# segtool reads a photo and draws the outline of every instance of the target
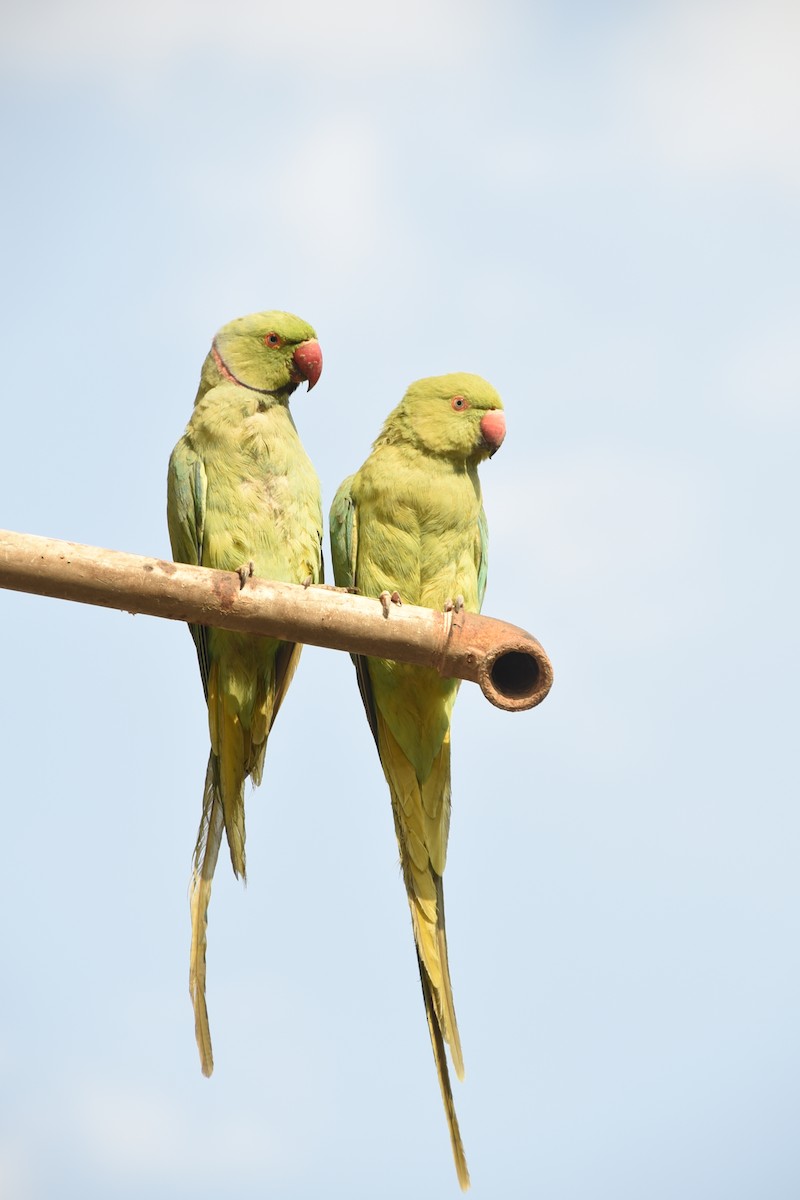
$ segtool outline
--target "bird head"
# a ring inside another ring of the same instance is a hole
[[[393,425],[424,450],[460,460],[478,462],[493,455],[501,445],[506,431],[502,400],[493,387],[480,376],[466,373],[456,373],[419,380],[410,386],[401,403],[387,421],[387,426]]]
[[[306,381],[310,390],[319,379],[322,368],[322,353],[313,328],[295,315],[279,311],[268,311],[237,318],[221,328],[215,337],[207,363],[211,370],[212,363],[218,375],[217,382],[223,379],[258,392],[288,397],[302,381]]]

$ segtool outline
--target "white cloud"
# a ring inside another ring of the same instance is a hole
[[[28,1200],[33,1197],[34,1191],[31,1173],[25,1160],[26,1156],[20,1146],[13,1144],[10,1140],[0,1141],[0,1196],[6,1197],[10,1200]]]
[[[298,254],[318,266],[320,272],[358,267],[378,251],[379,244],[390,241],[390,231],[383,227],[387,213],[387,198],[379,142],[376,133],[364,119],[340,117],[334,121],[321,123],[305,138],[297,143],[292,157],[281,174],[278,197],[283,229],[292,240]]]
[[[85,1086],[74,1103],[74,1120],[92,1158],[104,1167],[125,1173],[145,1168],[149,1171],[177,1166],[176,1158],[181,1156],[180,1144],[186,1134],[180,1127],[179,1113],[161,1097],[122,1085],[108,1086]]]
[[[216,1119],[213,1138],[206,1139],[202,1159],[197,1158],[198,1130],[191,1122],[187,1107],[151,1089],[123,1083],[87,1081],[70,1100],[71,1118],[75,1136],[93,1170],[116,1177],[174,1177],[186,1181],[195,1178],[225,1178],[234,1162],[237,1172],[262,1169],[284,1157],[271,1141],[268,1130],[241,1110],[230,1112],[225,1120]]]
[[[503,558],[513,556],[518,564],[518,583],[537,593],[544,589],[569,609],[591,614],[592,621],[615,636],[623,630],[627,644],[661,638],[664,630],[697,624],[715,598],[705,559],[713,543],[719,510],[708,471],[642,449],[595,446],[569,452],[569,456],[536,465],[526,480],[512,479],[492,488],[490,511],[491,544]]]
[[[215,232],[216,244],[203,267],[208,279],[216,261],[223,263],[223,278],[213,283],[213,291],[226,290],[246,294],[256,274],[262,281],[272,275],[291,278],[298,290],[331,291],[341,297],[361,288],[375,270],[388,279],[399,267],[408,270],[417,252],[411,240],[408,218],[392,197],[390,164],[376,124],[370,115],[343,108],[333,117],[323,112],[317,120],[296,130],[281,151],[280,172],[269,162],[253,161],[249,146],[227,145],[219,149],[216,171],[209,173],[204,161],[188,165],[195,183],[187,190],[185,177],[180,181],[180,195],[192,194],[192,219]],[[246,186],[231,187],[231,179],[246,179]],[[240,232],[246,231],[244,250]]]
[[[800,420],[800,352],[798,348],[798,331],[800,327],[800,313],[790,310],[773,319],[773,323],[754,329],[749,336],[733,345],[720,394],[720,406],[726,416],[737,415],[756,425],[772,429],[796,428]]]
[[[40,77],[85,77],[87,73],[112,80],[127,71],[158,71],[204,49],[252,68],[256,61],[268,65],[280,61],[301,71],[344,70],[356,63],[380,74],[401,65],[447,64],[481,45],[484,6],[475,0],[464,5],[452,0],[407,0],[403,3],[375,4],[370,0],[311,0],[293,11],[273,0],[229,0],[223,7],[211,0],[139,0],[134,4],[110,0],[28,0],[19,0],[5,17],[0,57],[15,73]]]
[[[644,9],[642,18],[627,30],[617,47],[615,71],[622,101],[628,100],[632,128],[637,132],[641,150],[672,170],[694,176],[766,171],[800,186],[800,72],[797,65],[800,42],[800,7],[792,0],[685,0],[679,3]]]
[[[555,54],[546,39],[532,36],[529,47],[530,103],[509,115],[482,150],[486,181],[500,192],[508,188],[534,193],[549,184],[573,186],[649,170],[679,182],[726,181],[734,176],[763,177],[794,188],[800,186],[800,69],[800,6],[793,0],[671,0],[631,6],[624,17],[612,10],[589,41],[579,39],[570,52]],[[560,17],[568,33],[568,15]]]

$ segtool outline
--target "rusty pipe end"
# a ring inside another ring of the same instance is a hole
[[[529,635],[525,634],[516,638],[512,638],[492,647],[481,661],[478,672],[477,681],[484,695],[492,704],[506,711],[523,711],[535,707],[546,697],[553,683],[553,669],[547,654],[537,640]]]

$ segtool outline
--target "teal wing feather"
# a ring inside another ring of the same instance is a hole
[[[481,506],[478,522],[478,606],[480,611],[483,604],[487,584],[488,568],[488,525],[484,509]]]
[[[207,485],[207,478],[203,463],[185,440],[181,439],[171,455],[168,476],[168,526],[174,561],[203,566]],[[189,624],[189,629],[196,646],[203,687],[207,699],[209,670],[209,632],[206,626]]]
[[[358,548],[358,527],[357,508],[351,493],[351,486],[354,476],[350,476],[342,484],[336,494],[330,512],[330,531],[332,558],[335,584],[340,587],[358,588],[357,554]],[[356,671],[359,689],[369,724],[379,753],[377,719],[375,705],[366,657],[358,655],[351,655]]]

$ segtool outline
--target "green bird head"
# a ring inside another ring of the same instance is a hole
[[[237,318],[222,327],[216,335],[203,367],[201,393],[225,380],[259,393],[284,398],[288,397],[303,380],[307,381],[309,390],[317,383],[322,369],[322,353],[313,328],[295,315],[279,311],[268,311]]]
[[[418,380],[409,387],[402,401],[387,419],[382,436],[387,441],[410,441],[426,452],[466,461],[478,462],[493,455],[499,448],[505,436],[506,427],[502,401],[495,389],[482,377],[466,373],[455,373]]]

